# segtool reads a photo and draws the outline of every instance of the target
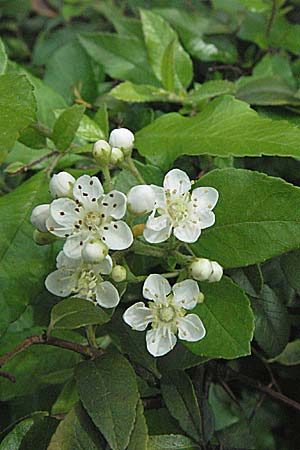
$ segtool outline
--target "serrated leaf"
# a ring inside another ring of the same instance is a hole
[[[58,150],[63,151],[69,147],[73,140],[79,127],[81,121],[85,110],[84,106],[80,105],[73,105],[62,112],[57,119],[54,125],[52,136],[53,141],[55,144]]]
[[[191,155],[208,154],[218,156],[250,156],[271,155],[300,157],[300,129],[283,120],[279,121],[262,118],[247,104],[230,96],[224,96],[214,100],[200,113],[193,117],[183,117],[176,113],[165,114],[137,133],[135,144],[141,154],[154,164],[166,169],[179,156],[184,154]]]
[[[217,261],[224,267],[241,267],[262,262],[270,258],[300,246],[300,189],[278,178],[269,177],[264,174],[240,169],[225,169],[213,171],[203,177],[197,185],[214,187],[219,191],[220,197],[217,205],[214,211],[216,215],[216,224],[205,230],[199,240],[191,246],[198,256],[204,256]]]
[[[200,450],[200,447],[190,439],[188,437],[181,435],[158,435],[156,436],[150,436],[149,441],[148,450]]]
[[[79,400],[77,389],[75,377],[71,377],[65,384],[55,402],[52,406],[51,411],[52,415],[62,414],[66,414],[70,412],[70,411]]]
[[[78,385],[79,394],[84,407],[93,421],[110,445],[115,450],[125,450],[129,444],[130,436],[134,426],[136,415],[136,409],[139,398],[138,389],[135,373],[127,360],[119,354],[111,354],[107,353],[93,361],[87,361],[82,363],[77,367],[75,372]]]
[[[148,436],[148,430],[144,414],[144,410],[143,405],[141,400],[139,400],[137,405],[136,416],[134,427],[130,437],[130,440],[128,445],[127,450],[149,450],[147,445],[149,437]]]
[[[56,431],[52,437],[50,444],[47,450],[105,450],[105,445],[101,436],[97,431],[90,419],[81,406],[79,404],[74,407],[60,423]]]
[[[234,83],[226,80],[213,80],[211,81],[207,81],[200,85],[197,85],[195,89],[190,91],[184,100],[184,103],[190,104],[196,104],[201,101],[210,99],[221,95],[230,94],[234,94],[236,90]]]
[[[1,113],[0,128],[0,163],[4,159],[7,153],[12,147],[19,136],[20,132],[26,128],[30,123],[34,121],[36,112],[36,105],[33,91],[33,87],[25,75],[5,74],[0,76],[0,109]]]
[[[53,307],[51,313],[51,319],[49,327],[51,329],[74,329],[89,325],[103,324],[110,320],[110,315],[101,308],[84,299],[77,298],[63,299]]]
[[[188,375],[183,371],[179,371],[170,371],[163,375],[161,382],[161,390],[164,401],[171,415],[177,420],[184,431],[198,443],[201,439],[201,418],[198,404],[193,385]]]
[[[141,39],[130,36],[119,35],[111,33],[80,33],[79,40],[82,45],[91,58],[104,67],[106,73],[113,78],[130,81],[138,84],[143,83],[147,83],[155,85],[159,84],[155,76],[148,63],[146,50],[144,44]]]
[[[181,103],[182,99],[176,94],[154,86],[141,84],[137,85],[127,81],[120,84],[111,90],[109,94],[115,98],[122,101],[131,102],[160,102]]]
[[[89,141],[93,142],[105,138],[105,133],[99,125],[87,115],[83,115],[80,121],[80,123],[76,133],[77,136]]]
[[[22,313],[29,302],[34,300],[39,293],[43,291],[44,279],[51,270],[53,257],[52,246],[39,246],[34,243],[32,235],[34,229],[29,220],[32,210],[37,204],[46,203],[49,197],[48,190],[48,181],[43,173],[38,173],[11,193],[4,196],[0,199],[0,213],[1,217],[0,230],[0,283],[1,287],[0,296],[1,313],[0,326],[0,336],[10,323],[16,320]]]
[[[242,290],[228,278],[223,277],[221,281],[217,283],[201,283],[201,291],[205,294],[204,302],[196,307],[193,311],[200,317],[206,329],[206,335],[202,340],[193,343],[183,342],[191,351],[197,354],[210,357],[230,359],[248,355],[251,351],[250,344],[253,336],[254,326],[254,320],[249,300]]]
[[[187,87],[191,82],[193,74],[193,69],[192,62],[189,56],[182,47],[178,40],[177,34],[162,17],[149,10],[141,10],[141,17],[144,35],[150,62],[157,78],[162,81],[163,85],[169,90],[179,89],[183,87]]]
[[[269,286],[265,285],[259,299],[255,299],[252,304],[255,315],[255,331],[254,336],[259,345],[266,354],[270,357],[274,357],[281,353],[286,346],[288,342],[290,330],[290,326],[288,314],[286,306],[282,304],[276,294]]]

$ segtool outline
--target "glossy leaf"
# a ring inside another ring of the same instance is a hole
[[[75,135],[78,129],[84,113],[85,108],[81,105],[73,105],[73,106],[63,111],[59,116],[56,121],[54,125],[53,131],[52,138],[58,150],[63,151],[67,149],[75,138]]]
[[[141,400],[139,400],[137,405],[136,416],[134,427],[131,434],[130,439],[127,450],[148,450],[148,439],[149,439],[147,426],[146,421],[144,414],[144,410],[143,405]]]

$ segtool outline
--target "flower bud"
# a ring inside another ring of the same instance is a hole
[[[50,181],[50,191],[51,195],[55,198],[60,197],[71,197],[72,195],[73,186],[75,182],[75,178],[70,174],[66,172],[60,172],[60,173],[53,175]]]
[[[217,262],[213,261],[211,263],[212,268],[212,272],[208,279],[209,282],[216,282],[220,281],[223,275],[223,269]]]
[[[82,251],[82,257],[85,262],[92,264],[97,264],[103,261],[108,254],[108,250],[107,246],[100,241],[98,240],[94,240],[96,241],[90,241],[86,243]]]
[[[142,224],[137,224],[132,227],[132,232],[134,237],[142,236],[145,228],[145,224],[141,223]]]
[[[196,280],[200,281],[204,281],[208,280],[212,273],[212,263],[208,259],[202,258],[197,258],[197,259],[193,261],[189,268],[191,276]]]
[[[126,280],[127,274],[125,267],[124,267],[120,265],[117,265],[113,267],[111,274],[112,279],[116,282],[121,282]]]
[[[110,134],[109,140],[109,144],[113,147],[117,147],[121,149],[130,149],[133,147],[134,139],[134,134],[129,130],[125,128],[120,128],[118,129],[114,129]]]
[[[129,212],[135,215],[142,215],[148,212],[153,210],[155,202],[155,194],[151,186],[145,185],[138,185],[131,188],[127,196],[127,203]]]
[[[94,144],[93,149],[93,154],[94,158],[99,165],[106,165],[109,163],[111,155],[111,146],[104,140],[99,140]]]
[[[116,147],[113,147],[111,151],[111,153],[110,160],[111,164],[116,165],[123,161],[124,159],[124,154],[122,150]]]
[[[49,215],[50,205],[48,204],[42,204],[35,207],[32,212],[30,218],[31,223],[41,232],[46,232],[48,231],[46,227],[46,220],[48,219]]]
[[[52,243],[59,238],[57,238],[57,237],[48,232],[42,232],[36,229],[33,234],[33,238],[36,244],[41,245],[48,245]]]

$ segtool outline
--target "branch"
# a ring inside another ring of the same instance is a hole
[[[9,173],[10,176],[13,176],[19,173],[26,172],[31,168],[47,159],[59,154],[59,152],[58,151],[54,151],[52,152],[47,154],[21,167],[14,171]]]
[[[0,360],[0,368],[4,365],[11,359],[18,354],[22,352],[31,346],[36,344],[43,345],[49,345],[73,351],[82,355],[86,357],[93,358],[102,354],[104,350],[98,349],[91,349],[90,347],[69,341],[51,336],[43,335],[35,335],[26,338],[15,348],[1,357]],[[5,372],[0,372],[0,375],[4,376],[7,378],[12,377]]]

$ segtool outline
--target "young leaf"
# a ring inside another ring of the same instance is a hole
[[[251,351],[250,344],[253,336],[254,326],[253,314],[250,305],[249,300],[242,290],[228,278],[224,277],[219,283],[201,283],[201,290],[204,294],[205,298],[203,303],[197,306],[193,312],[199,315],[206,329],[206,336],[201,340],[197,342],[183,342],[191,351],[199,355],[210,357],[230,359],[248,355]]]
[[[236,90],[234,83],[226,80],[213,80],[211,81],[207,81],[200,85],[196,85],[195,89],[190,91],[184,100],[184,103],[191,104],[196,104],[204,100],[208,100],[215,97],[222,95],[229,94],[234,94]]]
[[[80,364],[75,371],[79,392],[81,400],[86,410],[109,444],[115,450],[125,450],[128,446],[135,421],[137,404],[139,399],[138,388],[135,374],[131,366],[125,358],[119,354],[108,354],[108,353],[93,361],[87,361]]]
[[[68,108],[60,114],[54,125],[52,138],[58,150],[63,151],[67,149],[72,142],[78,129],[84,113],[85,108],[81,105],[73,105],[72,107]]]
[[[177,34],[162,17],[149,10],[141,10],[141,17],[144,35],[150,62],[154,72],[158,79],[162,81],[166,88],[170,90],[170,75],[167,71],[172,71],[172,84],[176,89],[185,88],[190,84],[193,74],[193,69],[192,62],[189,56],[182,47],[178,40]],[[168,83],[165,85],[167,72],[168,74]],[[166,66],[171,63],[171,67]]]
[[[33,226],[28,222],[32,210],[37,204],[46,203],[48,199],[48,181],[43,173],[38,173],[11,193],[4,196],[0,199],[0,214],[1,218],[0,227],[0,283],[1,287],[0,296],[1,313],[0,324],[0,336],[10,323],[16,320],[22,313],[27,305],[43,290],[44,280],[51,269],[53,256],[52,246],[39,246],[32,241]]]
[[[171,415],[177,420],[184,431],[197,442],[200,442],[201,438],[201,420],[199,407],[192,383],[188,375],[183,371],[170,371],[164,375],[161,381],[161,390],[164,401]]]
[[[106,446],[101,436],[86,413],[78,403],[60,423],[56,431],[52,437],[50,444],[47,450],[84,450],[82,449],[91,450],[104,450]]]
[[[141,400],[139,400],[137,406],[136,417],[134,427],[130,437],[130,440],[128,445],[127,450],[149,450],[147,445],[149,437],[148,436],[148,430],[144,413],[143,405]]]
[[[93,118],[94,122],[99,126],[103,133],[103,139],[108,139],[109,133],[109,120],[107,106],[104,102],[103,104],[101,104],[94,117]]]
[[[161,102],[180,103],[184,100],[176,94],[155,86],[140,84],[138,85],[127,81],[120,84],[111,90],[109,94],[115,98],[122,101],[139,103],[142,102]]]
[[[146,157],[154,164],[166,169],[179,156],[184,154],[193,155],[209,154],[216,156],[250,156],[271,155],[300,157],[300,130],[284,120],[278,121],[260,117],[248,104],[229,96],[224,96],[214,100],[200,113],[193,117],[184,117],[176,113],[165,114],[137,133],[135,144],[141,154]]]
[[[173,435],[162,435],[150,436],[149,439],[148,450],[200,450],[200,447],[189,438],[185,436],[172,434]]]
[[[62,300],[54,306],[51,312],[51,319],[49,327],[51,330],[56,329],[74,329],[89,325],[100,325],[105,323],[110,320],[110,315],[101,308],[84,299],[78,298],[71,298]]]
[[[300,340],[296,339],[295,341],[289,342],[282,352],[277,356],[276,357],[269,360],[271,362],[277,362],[283,365],[290,366],[299,365],[300,363]]]
[[[0,108],[1,112],[0,131],[0,162],[3,162],[4,159],[16,140],[18,139],[20,132],[24,130],[30,123],[34,121],[36,113],[36,105],[33,91],[33,87],[25,75],[6,74],[4,75],[0,75]]]
[[[214,170],[203,177],[197,185],[214,187],[220,192],[220,198],[215,209],[216,219],[215,225],[205,230],[199,240],[192,247],[196,254],[216,260],[224,267],[240,267],[262,262],[272,257],[288,251],[300,245],[300,189],[278,178],[269,177],[257,172],[235,169]]]
[[[290,326],[288,314],[286,306],[282,304],[280,300],[272,289],[265,285],[262,291],[260,299],[255,299],[252,304],[255,314],[255,332],[254,336],[259,345],[269,357],[274,357],[281,353],[286,346],[288,342],[290,330]]]

